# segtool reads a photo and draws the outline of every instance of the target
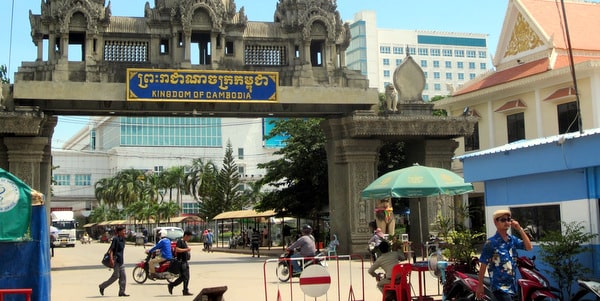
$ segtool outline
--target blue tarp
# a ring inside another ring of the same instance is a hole
[[[42,301],[51,300],[50,249],[47,215],[45,205],[40,206],[33,206],[31,212],[31,240],[16,242],[0,242],[0,281],[0,289],[21,288],[32,288],[32,301]],[[24,300],[23,295],[14,295],[10,294],[5,296],[5,301],[11,301]]]

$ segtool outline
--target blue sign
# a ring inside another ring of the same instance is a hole
[[[127,70],[127,101],[171,101],[206,102],[277,102],[278,78],[278,72],[253,72],[231,71],[195,70],[129,69],[128,69]]]

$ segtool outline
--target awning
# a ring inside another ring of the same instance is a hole
[[[160,222],[163,223],[171,222],[170,223],[190,222],[199,222],[203,220],[200,217],[196,216],[180,216],[178,217],[173,217],[169,219],[169,221],[164,220]]]
[[[124,225],[128,224],[127,220],[114,220],[109,222],[109,225]]]
[[[263,217],[268,217],[275,216],[276,214],[275,210],[270,210],[262,212],[257,212],[254,210],[237,210],[239,211],[234,211],[224,212],[220,214],[219,214],[212,219],[216,220],[229,219],[254,218]]]
[[[87,228],[88,228],[93,226],[97,224],[95,223],[90,223],[86,224],[82,227]]]
[[[97,224],[99,226],[103,226],[110,225],[108,224],[112,221],[104,221]]]

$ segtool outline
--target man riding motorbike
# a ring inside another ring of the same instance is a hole
[[[309,224],[302,225],[302,236],[287,248],[287,252],[294,252],[294,250],[300,248],[299,252],[295,252],[290,258],[311,257],[315,256],[317,251],[315,244],[315,240],[311,233],[312,233],[312,228]],[[292,260],[293,273],[301,272],[300,264],[299,260]]]
[[[173,259],[172,258],[171,240],[167,237],[167,231],[163,229],[159,233],[161,238],[155,246],[145,252],[150,253],[160,249],[160,255],[155,256],[154,258],[149,261],[149,277],[152,279],[156,278],[155,266],[165,261]]]

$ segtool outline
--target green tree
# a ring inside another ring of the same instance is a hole
[[[378,177],[388,172],[396,170],[406,166],[405,159],[404,147],[405,143],[403,142],[389,141],[385,141],[382,145],[380,152],[378,164]]]
[[[222,166],[217,177],[217,186],[215,198],[216,201],[222,205],[222,212],[237,210],[242,210],[246,204],[244,199],[240,190],[240,176],[238,172],[238,168],[234,158],[232,146],[230,141],[228,140]]]
[[[0,84],[2,84],[6,83],[6,84],[10,83],[10,80],[7,75],[8,71],[8,70],[6,65],[0,65]]]
[[[581,263],[577,255],[591,251],[589,246],[582,245],[589,242],[599,235],[586,232],[581,222],[572,222],[570,223],[562,222],[564,231],[549,231],[542,239],[540,243],[541,253],[541,259],[552,268],[548,271],[556,281],[563,294],[566,292],[567,300],[571,298],[573,285],[577,278],[590,272],[589,268]]]
[[[210,197],[210,191],[214,188],[210,185],[211,180],[215,178],[216,172],[216,168],[214,164],[210,161],[206,162],[205,163],[203,159],[199,158],[193,160],[191,165],[188,171],[185,175],[185,179],[184,184],[186,191],[192,195],[196,201],[200,201],[206,198]]]
[[[448,116],[447,111],[442,109],[436,109],[431,113],[435,116]],[[435,96],[430,99],[430,102],[435,102],[446,98],[445,96],[441,96],[437,95],[439,96]]]
[[[328,203],[328,192],[327,161],[325,149],[325,137],[320,125],[321,119],[282,119],[274,121],[274,127],[267,139],[280,135],[287,137],[283,148],[274,153],[283,157],[257,166],[266,170],[265,177],[260,181],[260,185],[269,185],[275,189],[265,195],[255,209],[260,210],[266,210],[273,209],[278,212],[284,212],[299,217],[314,218]]]

